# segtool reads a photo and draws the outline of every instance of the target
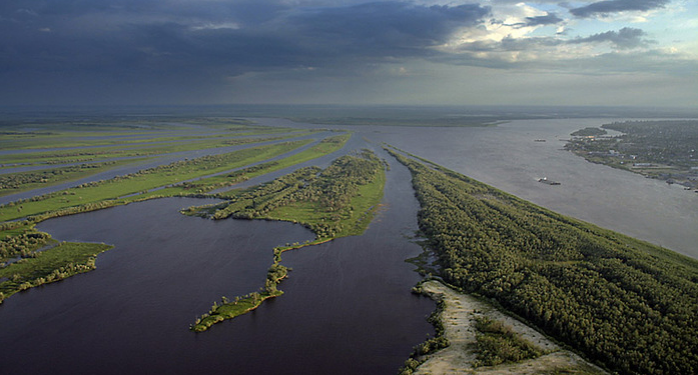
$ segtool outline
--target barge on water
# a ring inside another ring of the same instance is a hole
[[[561,185],[561,183],[559,182],[554,181],[550,180],[549,181],[547,177],[543,177],[538,180],[538,182],[544,183],[550,185]]]

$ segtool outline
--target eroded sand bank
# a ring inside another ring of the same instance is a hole
[[[542,374],[557,373],[580,374],[606,374],[601,369],[590,364],[576,354],[562,348],[538,332],[512,317],[505,315],[490,305],[471,296],[459,293],[449,288],[437,281],[424,282],[423,289],[429,293],[443,295],[445,307],[441,317],[445,331],[445,335],[450,343],[449,347],[428,356],[426,362],[419,366],[415,374],[427,375],[450,374]],[[477,332],[473,324],[475,316],[486,316],[512,327],[514,331],[549,353],[536,359],[528,360],[515,364],[504,364],[496,366],[474,368],[473,364],[476,358],[474,347]]]

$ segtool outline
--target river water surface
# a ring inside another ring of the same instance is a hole
[[[604,124],[627,119],[572,119],[518,120],[492,127],[456,127],[438,128],[386,126],[336,126],[355,131],[357,136],[377,142],[384,142],[554,211],[596,224],[636,238],[642,239],[698,259],[698,194],[658,180],[648,179],[638,174],[591,163],[563,149],[572,132],[587,127],[598,127]],[[294,127],[317,127],[326,128],[330,126],[298,123],[283,119],[261,119],[254,119],[263,125]],[[552,187],[537,181],[544,177],[562,184]]]
[[[423,129],[381,129],[374,137],[517,196],[555,211],[665,247],[698,259],[698,194],[659,180],[649,179],[634,173],[593,163],[562,149],[571,132],[590,126],[597,127],[612,120],[605,119],[565,119],[561,120],[536,120],[516,121],[495,127],[481,128],[445,128],[429,131]],[[543,184],[537,180],[544,177],[562,184],[555,186]]]
[[[224,294],[230,298],[257,290],[263,284],[267,269],[272,262],[272,247],[289,242],[301,242],[314,237],[307,229],[290,223],[232,220],[214,221],[180,215],[178,208],[209,202],[195,199],[161,199],[50,220],[38,226],[59,240],[105,242],[117,246],[98,257],[97,270],[15,295],[0,306],[2,329],[0,359],[3,373],[99,374],[194,374],[261,374],[276,373],[321,374],[394,374],[415,346],[434,331],[425,319],[434,306],[430,300],[410,294],[410,289],[420,278],[404,260],[420,253],[422,248],[408,240],[416,229],[417,204],[409,184],[409,172],[398,164],[391,169],[385,193],[385,205],[365,235],[345,238],[283,254],[284,264],[295,269],[279,288],[287,292],[281,297],[264,303],[259,309],[196,335],[187,326]]]

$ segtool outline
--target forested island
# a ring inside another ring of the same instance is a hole
[[[689,189],[698,189],[698,126],[698,120],[672,120],[670,121],[628,121],[605,124],[600,128],[587,128],[571,133],[573,137],[564,147],[590,161],[641,174],[648,177],[682,185]],[[623,133],[613,136],[606,136],[606,129]]]
[[[606,135],[607,131],[606,130],[594,127],[586,127],[588,128],[581,129],[570,134],[573,136],[576,137],[593,137],[597,136]]]
[[[504,308],[522,317],[553,337],[579,350],[595,362],[622,374],[689,374],[698,370],[698,302],[698,262],[668,250],[549,211],[444,168],[392,151],[393,155],[412,171],[414,187],[422,208],[419,213],[420,229],[437,257],[438,273],[447,281],[467,293],[475,293],[494,300]]]

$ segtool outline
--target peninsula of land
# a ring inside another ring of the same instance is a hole
[[[571,133],[572,137],[564,147],[589,161],[641,174],[647,177],[665,181],[670,184],[680,184],[688,190],[698,190],[698,120],[667,120],[665,121],[636,121],[616,122],[603,125],[599,128],[587,128]],[[609,135],[607,130],[618,131],[618,135]]]

